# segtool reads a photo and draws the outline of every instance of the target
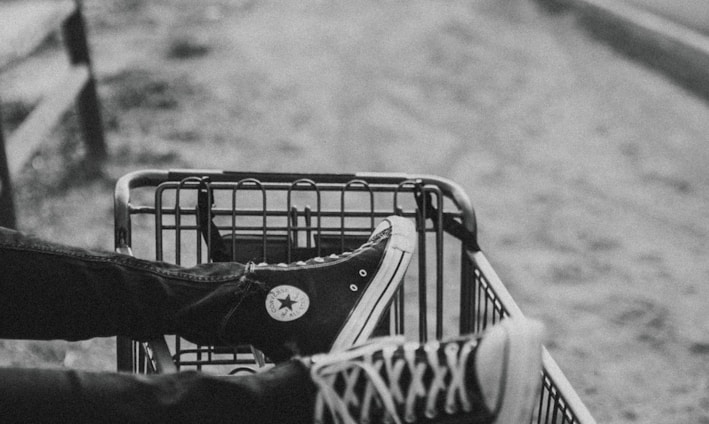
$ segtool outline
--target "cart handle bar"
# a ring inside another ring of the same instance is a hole
[[[479,251],[477,240],[477,224],[474,210],[470,201],[464,190],[456,182],[437,176],[399,173],[361,172],[347,174],[311,173],[282,173],[248,172],[201,169],[175,169],[173,170],[140,170],[125,175],[117,181],[114,198],[116,205],[127,205],[130,201],[130,190],[137,187],[156,186],[165,182],[176,182],[195,176],[207,177],[214,182],[232,182],[247,178],[254,178],[264,182],[295,182],[304,178],[323,183],[344,183],[354,179],[360,179],[373,184],[398,184],[408,181],[413,181],[422,184],[432,184],[440,188],[443,193],[449,197],[461,212],[461,222],[456,221],[452,216],[443,215],[443,229],[461,240],[467,248],[473,251]],[[129,244],[131,240],[126,240],[130,219],[129,213],[126,208],[116,207],[116,239]],[[424,215],[435,221],[438,215],[430,200]]]

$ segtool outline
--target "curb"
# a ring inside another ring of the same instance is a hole
[[[595,35],[632,57],[662,71],[689,90],[709,100],[709,36],[688,28],[648,11],[616,1],[602,0],[557,0],[563,4],[568,5],[579,12],[583,24]]]

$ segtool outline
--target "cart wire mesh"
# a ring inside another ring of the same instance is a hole
[[[117,182],[115,194],[115,238],[117,251],[139,257],[188,266],[214,261],[286,263],[353,250],[365,242],[378,223],[387,216],[398,215],[415,221],[418,245],[407,274],[386,315],[375,331],[375,335],[402,334],[408,338],[422,341],[481,331],[508,316],[523,316],[521,311],[477,245],[475,213],[467,196],[457,184],[436,176],[380,173],[325,174],[250,173],[204,170],[146,170],[128,174]],[[271,364],[262,353],[248,345],[226,346],[201,346],[192,344],[177,336],[167,336],[148,342],[139,342],[119,337],[117,348],[118,370],[140,373],[164,373],[190,369],[222,375],[247,373]],[[549,353],[544,349],[541,393],[531,423],[596,423]]]

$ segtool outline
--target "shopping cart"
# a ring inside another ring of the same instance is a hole
[[[382,334],[404,334],[411,339],[425,340],[479,331],[508,316],[523,316],[520,310],[478,246],[474,210],[464,191],[456,183],[434,176],[378,173],[333,174],[248,173],[205,170],[146,170],[128,174],[117,182],[115,194],[115,238],[117,251],[141,257],[189,266],[210,261],[223,261],[285,263],[354,249],[363,243],[382,218],[394,214],[410,218],[415,222],[418,235],[417,249],[404,282],[376,333]],[[177,336],[169,336],[146,342],[119,338],[117,348],[118,370],[140,373],[163,373],[192,368],[221,375],[248,372],[269,365],[263,354],[249,346],[196,346]],[[551,356],[544,349],[541,393],[532,421],[539,423],[596,423]]]

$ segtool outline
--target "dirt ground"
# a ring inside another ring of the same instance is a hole
[[[105,249],[112,249],[112,186],[127,171],[148,168],[220,168],[237,170],[318,172],[397,171],[442,175],[462,184],[476,206],[483,249],[525,313],[546,323],[548,348],[599,423],[709,423],[709,167],[709,104],[588,37],[569,15],[548,15],[529,2],[508,0],[438,1],[332,1],[280,2],[261,0],[85,1],[111,156],[102,178],[90,178],[82,172],[72,119],[57,135],[64,143],[49,142],[17,180],[21,228],[57,241]],[[93,369],[113,369],[113,340],[102,339],[78,343],[2,342],[0,365],[65,366]],[[10,118],[22,115],[42,84],[21,84],[10,73],[0,83]],[[39,81],[50,80],[61,63],[46,49],[32,68]]]

